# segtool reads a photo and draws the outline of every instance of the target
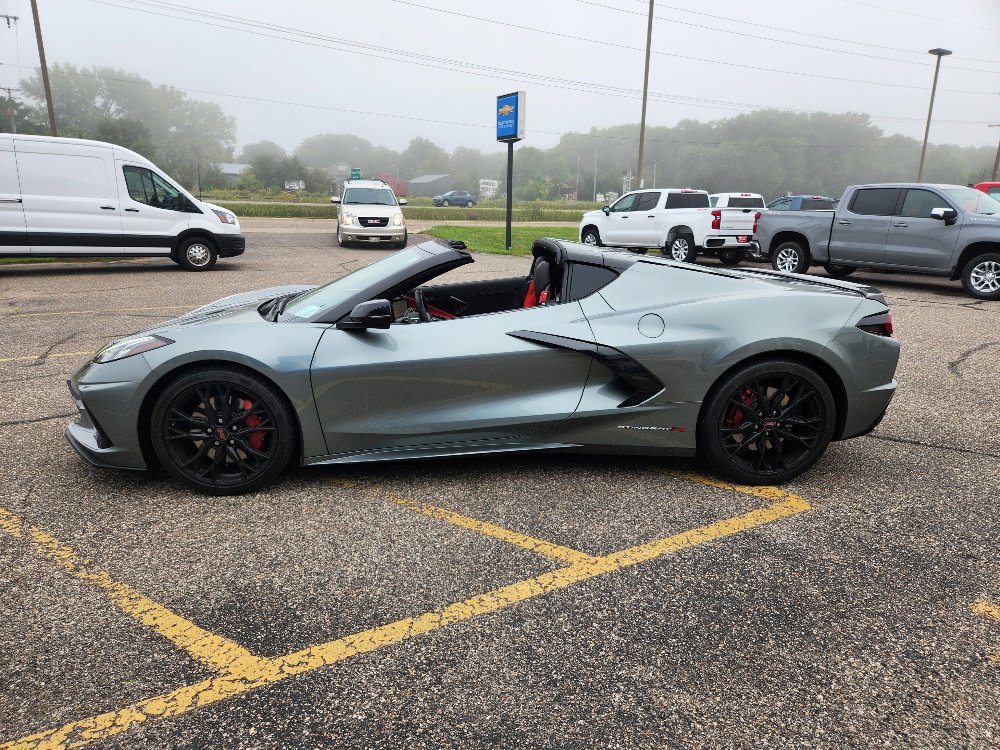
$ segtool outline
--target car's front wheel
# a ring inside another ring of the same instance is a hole
[[[442,203],[443,206],[446,207],[450,206],[450,202],[448,200],[444,200]]]
[[[706,399],[699,418],[697,437],[699,453],[719,475],[736,482],[751,485],[780,484],[798,476],[817,462],[832,438],[836,421],[836,406],[830,389],[815,370],[793,361],[777,359],[749,365],[728,375],[713,388]]]
[[[583,244],[591,246],[601,246],[601,240],[599,231],[594,227],[586,227],[582,233],[581,240]]]
[[[338,223],[338,228],[336,234],[336,238],[338,246],[344,248],[348,246],[347,242],[343,239],[342,235],[341,230]]]
[[[968,262],[963,270],[962,279],[966,291],[974,297],[986,300],[1000,300],[1000,254],[994,253],[988,253],[977,256]]]
[[[673,238],[667,247],[665,253],[672,259],[679,262],[694,262],[697,257],[697,249],[695,248],[693,235],[687,234],[680,234]]]
[[[297,445],[294,412],[283,395],[262,379],[237,370],[222,368],[203,368],[184,374],[168,385],[154,405],[151,422],[151,440],[158,459],[167,472],[183,483],[202,492],[219,495],[232,495],[253,491],[275,479],[291,460]]]
[[[796,241],[786,241],[777,246],[772,254],[772,266],[774,270],[793,273],[805,273],[809,266],[809,259],[808,252]]]

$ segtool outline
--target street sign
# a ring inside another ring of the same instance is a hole
[[[361,179],[362,175],[362,171],[361,168],[351,168],[351,174],[350,179],[354,180]]]
[[[497,96],[496,105],[496,141],[512,143],[524,139],[525,133],[526,95],[524,91]]]

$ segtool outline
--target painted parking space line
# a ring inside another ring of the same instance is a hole
[[[16,313],[0,316],[0,319],[51,317],[83,315],[99,315],[103,316],[141,312],[149,312],[175,310],[187,310],[194,309],[194,305],[184,305],[182,306],[165,306],[116,309],[88,310],[56,311],[36,313]]]
[[[973,613],[991,618],[1000,624],[1000,606],[989,601],[984,598],[980,598],[973,603],[970,609]],[[1000,664],[1000,646],[997,651],[990,657],[991,661]]]
[[[122,709],[79,720],[1,744],[0,750],[63,750],[80,747],[119,734],[145,722],[179,716],[195,709],[244,694],[253,690],[325,667],[459,623],[474,619],[585,581],[799,514],[809,510],[810,505],[803,497],[778,490],[778,500],[768,506],[673,535],[608,554],[580,559],[565,566],[437,609],[274,658],[252,656],[241,663],[241,668],[133,704]],[[8,530],[11,525],[21,526],[19,519],[9,514],[0,518],[0,530]],[[757,488],[744,488],[747,494],[758,496]]]
[[[92,349],[90,351],[55,353],[44,355],[39,354],[7,358],[0,358],[0,364],[24,361],[36,361],[42,358],[46,360],[55,358],[59,358],[79,356],[90,356],[94,353]]]
[[[238,674],[249,669],[257,669],[259,657],[234,642],[205,630],[145,596],[130,586],[115,580],[105,571],[98,568],[42,529],[25,524],[18,516],[0,507],[0,531],[27,542],[36,552],[76,578],[96,586],[106,594],[110,601],[125,613],[165,638],[196,660],[215,671]]]

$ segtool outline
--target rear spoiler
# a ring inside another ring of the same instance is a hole
[[[867,298],[880,302],[888,306],[887,302],[882,291],[876,287],[844,281],[803,274],[797,274],[778,271],[770,269],[746,268],[728,269],[734,273],[754,275],[782,280],[803,282],[855,293]]]

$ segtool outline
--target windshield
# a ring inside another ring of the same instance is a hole
[[[978,190],[970,188],[955,188],[943,190],[950,197],[964,210],[971,213],[990,215],[1000,214],[1000,201]]]
[[[330,283],[300,295],[291,300],[284,309],[284,315],[300,318],[310,318],[322,310],[345,301],[375,284],[381,279],[386,279],[395,274],[428,258],[428,253],[415,247],[407,250],[400,251],[359,269]]]
[[[381,188],[349,188],[345,193],[342,203],[350,205],[383,205],[392,206],[397,205],[394,195],[390,190]]]

